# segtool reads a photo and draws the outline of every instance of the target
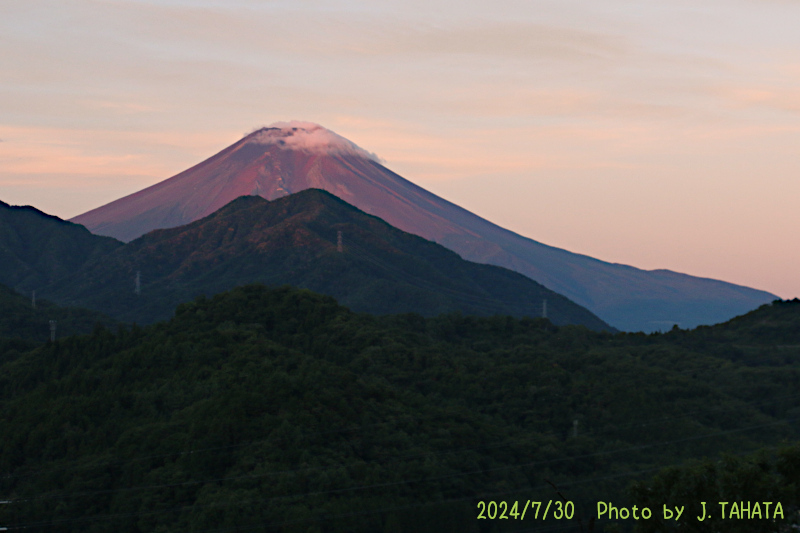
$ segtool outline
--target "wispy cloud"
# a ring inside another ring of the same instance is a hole
[[[536,220],[514,229],[534,237],[549,228],[575,228],[570,248],[615,250],[598,256],[633,262],[645,256],[649,265],[691,270],[691,252],[683,265],[656,261],[674,253],[671,217],[677,204],[698,226],[712,210],[721,229],[710,242],[719,250],[751,247],[790,264],[794,258],[760,248],[766,237],[750,242],[725,238],[740,221],[729,213],[749,207],[754,193],[742,185],[757,179],[766,206],[800,196],[797,156],[800,71],[800,2],[789,0],[677,0],[669,2],[546,0],[516,1],[384,0],[40,0],[0,4],[0,195],[14,194],[25,203],[49,202],[74,215],[68,202],[100,205],[136,187],[171,176],[239,139],[244,127],[297,117],[318,123],[387,160],[390,168],[421,184],[456,191],[474,179],[472,206],[496,202],[499,216],[518,204],[518,220],[525,219],[527,197],[540,201]],[[558,207],[568,200],[593,215],[590,229]],[[493,187],[490,201],[482,180],[512,179],[513,187]],[[786,204],[784,227],[800,226],[800,216]],[[766,233],[773,230],[757,221],[779,210],[766,210],[749,223]],[[729,210],[713,211],[721,195],[730,195]],[[743,277],[759,270],[739,260]],[[634,236],[647,234],[633,245],[614,235]],[[554,233],[547,240],[556,244],[567,235]],[[624,211],[637,220],[618,218]],[[623,257],[624,245],[635,251]]]
[[[378,156],[358,146],[351,141],[315,123],[294,120],[286,122],[276,122],[265,127],[259,129],[248,135],[248,142],[277,146],[283,149],[292,149],[314,153],[344,155],[352,155],[382,162]]]
[[[789,112],[796,113],[800,112],[800,95],[797,90],[769,87],[749,86],[751,87],[729,87],[720,89],[721,96],[728,100],[733,106],[769,109],[780,112]]]
[[[0,133],[6,141],[0,149],[0,186],[5,182],[3,176],[33,174],[66,174],[101,175],[113,179],[118,176],[133,175],[151,175],[155,177],[165,178],[178,171],[165,165],[152,156],[155,150],[169,146],[176,147],[184,146],[186,163],[196,159],[200,155],[195,147],[201,144],[209,145],[209,134],[181,132],[148,132],[30,127],[0,126]]]

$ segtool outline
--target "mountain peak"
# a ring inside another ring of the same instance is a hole
[[[181,226],[208,216],[240,196],[253,195],[272,200],[312,188],[325,190],[366,213],[378,217],[397,228],[444,245],[469,260],[509,267],[587,307],[619,329],[651,331],[665,325],[678,324],[684,328],[724,321],[778,298],[768,293],[721,282],[665,272],[649,272],[628,266],[611,264],[533,241],[504,229],[417,186],[377,162],[375,156],[321,125],[305,122],[285,122],[261,128],[195,166],[168,179],[71,219],[95,233],[130,241],[154,229]]]
[[[300,121],[291,121],[287,122],[276,122],[268,126],[257,129],[245,137],[245,143],[268,145],[274,145],[287,150],[297,150],[309,153],[325,155],[350,155],[370,159],[377,162],[381,162],[378,156],[358,146],[354,143],[330,130],[316,123]]]

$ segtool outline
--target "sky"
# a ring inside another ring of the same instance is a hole
[[[767,290],[783,298],[800,297],[800,207],[800,0],[492,0],[359,1],[349,0],[13,0],[0,2],[0,201],[34,207],[66,219],[167,178],[207,158],[257,128],[278,121],[300,120],[318,123],[380,157],[388,168],[421,186],[489,220],[534,240],[608,261],[649,269],[663,268]]]

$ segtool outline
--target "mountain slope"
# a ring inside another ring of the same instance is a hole
[[[309,188],[321,188],[400,229],[444,245],[468,260],[502,266],[519,272],[586,307],[616,327],[629,331],[665,329],[676,323],[685,328],[721,322],[778,298],[772,294],[720,281],[694,277],[664,270],[647,271],[624,265],[614,264],[549,246],[508,231],[422,189],[388,169],[353,144],[314,124],[284,124],[256,131],[203,162],[171,178],[71,219],[97,233],[129,241],[153,229],[173,227],[207,216],[240,195],[259,195],[270,200]]]
[[[800,299],[783,301],[777,300],[748,313],[712,327],[700,327],[690,332],[674,330],[664,336],[681,341],[687,348],[708,350],[720,357],[752,365],[763,365],[772,364],[776,366],[797,363],[800,350]]]
[[[555,324],[581,324],[593,329],[612,329],[587,310],[518,273],[495,266],[470,263],[444,247],[399,230],[377,218],[368,215],[325,191],[311,189],[270,202],[256,196],[240,197],[206,218],[182,227],[154,231],[89,264],[69,278],[48,288],[57,301],[99,309],[125,321],[148,322],[169,317],[175,305],[201,294],[213,294],[246,283],[288,284],[331,295],[352,309],[379,314],[413,312],[428,316],[455,311],[479,315],[508,314],[516,316],[541,316],[545,304],[547,315]],[[136,296],[131,289],[137,270],[141,277],[141,295]],[[343,234],[342,252],[338,251],[338,232]]]
[[[84,227],[44,213],[30,206],[13,206],[0,202],[0,283],[25,292],[40,288],[77,270],[87,262],[98,258],[123,244],[111,238],[94,235]]]
[[[113,326],[116,322],[108,317],[96,311],[85,309],[60,307],[45,300],[37,299],[35,308],[31,300],[0,283],[0,338],[25,340],[35,342],[46,342],[50,337],[50,321],[56,321],[56,338],[61,338],[72,335],[91,333],[96,324],[101,324],[105,326]]]

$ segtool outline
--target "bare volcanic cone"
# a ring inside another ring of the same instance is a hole
[[[258,195],[270,200],[310,188],[323,189],[398,228],[446,246],[468,260],[498,265],[515,270],[584,306],[615,327],[628,331],[666,329],[677,323],[682,328],[722,322],[778,298],[770,293],[715,280],[699,278],[664,270],[649,271],[606,262],[539,243],[499,227],[419,187],[381,165],[377,158],[349,141],[314,123],[278,123],[254,132],[205,161],[169,179],[72,219],[95,233],[129,241],[155,229],[180,226],[209,215],[241,195]]]
[[[199,164],[164,181],[71,219],[96,234],[110,236],[128,242],[152,230],[180,226],[207,216],[242,195],[258,195],[270,200],[311,188],[323,189],[371,214],[378,216],[398,228],[437,241],[448,235],[463,232],[449,219],[454,214],[447,211],[456,210],[477,221],[482,219],[425,191],[382,166],[375,156],[336,134],[315,124],[293,122],[279,123],[253,132],[238,142]]]

